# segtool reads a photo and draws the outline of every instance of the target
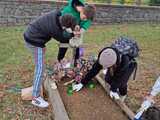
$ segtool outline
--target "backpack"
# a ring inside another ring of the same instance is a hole
[[[111,47],[117,50],[120,54],[120,56],[125,55],[129,56],[131,59],[129,63],[122,68],[122,70],[126,69],[131,63],[134,63],[135,65],[135,71],[133,76],[133,80],[135,80],[137,69],[137,63],[135,59],[135,58],[139,56],[139,47],[136,41],[131,38],[122,36],[121,36],[113,43],[112,43]]]
[[[122,36],[118,38],[111,46],[113,48],[117,49],[119,53],[123,55],[127,55],[133,58],[135,58],[139,56],[139,49],[138,45],[136,41],[128,37],[127,37]]]

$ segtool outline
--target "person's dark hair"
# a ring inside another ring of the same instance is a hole
[[[160,120],[160,108],[154,106],[149,108],[148,107],[147,111],[145,111],[142,115],[141,120]]]
[[[75,8],[77,7],[75,6],[80,6],[84,7],[84,4],[78,0],[72,0],[72,7]]]
[[[60,23],[62,27],[71,28],[73,31],[74,29],[77,24],[76,20],[74,16],[70,14],[66,14],[60,17]]]
[[[95,8],[95,6],[91,5],[85,5],[84,8],[84,14],[86,15],[87,19],[92,20],[94,19],[96,11]]]

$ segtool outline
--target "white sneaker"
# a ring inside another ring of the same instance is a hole
[[[119,100],[120,98],[118,93],[116,92],[110,91],[110,97],[116,100]]]
[[[49,105],[50,104],[46,101],[40,96],[41,97],[33,98],[32,100],[32,104],[39,107],[44,108],[48,107]]]

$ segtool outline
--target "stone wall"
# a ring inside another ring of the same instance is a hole
[[[99,23],[121,23],[128,22],[126,23],[135,22],[160,22],[160,7],[138,6],[131,6],[115,5],[98,5],[97,7],[97,11],[96,22]]]
[[[27,24],[38,16],[51,10],[58,9],[59,9],[65,5],[67,3],[61,2],[48,1],[32,0],[0,0],[0,25],[6,26],[15,25],[22,25]],[[94,22],[96,24],[102,24],[115,23],[134,22],[160,22],[160,7],[145,7],[139,6],[141,7],[135,6],[127,6],[117,5],[99,4],[95,4],[96,8],[96,18]]]

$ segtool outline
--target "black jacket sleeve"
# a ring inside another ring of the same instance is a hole
[[[102,67],[98,62],[97,60],[89,71],[81,81],[82,84],[85,85],[93,78],[99,73],[102,68]]]

